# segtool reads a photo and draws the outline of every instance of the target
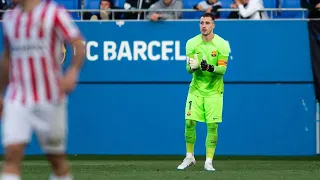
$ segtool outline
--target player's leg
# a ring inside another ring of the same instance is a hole
[[[218,138],[218,123],[207,123],[207,129],[206,146],[206,154],[205,169],[211,171],[215,171],[214,167],[213,169],[212,161],[214,157],[215,152]]]
[[[187,119],[185,123],[185,132],[186,150],[186,157],[194,157],[194,147],[196,140],[196,125],[197,121],[193,120]]]
[[[34,123],[37,124],[36,129],[38,139],[41,146],[47,157],[47,158],[51,165],[52,171],[50,178],[50,180],[73,180],[70,170],[69,164],[67,160],[65,152],[66,150],[66,146],[67,128],[66,107],[65,102],[61,104],[53,105],[46,105],[40,108]],[[35,122],[37,121],[42,123]]]
[[[186,157],[183,161],[178,167],[178,169],[185,169],[196,163],[194,156],[194,147],[196,140],[196,123],[200,121],[200,122],[204,122],[203,97],[198,97],[188,93],[188,97],[186,102],[185,111],[185,117],[186,121],[185,122],[185,131],[186,151]]]
[[[204,108],[205,106],[205,112],[207,127],[206,148],[206,154],[205,169],[211,171],[215,171],[212,164],[212,160],[213,160],[217,144],[218,136],[218,124],[222,122],[223,99],[223,96],[218,95],[213,97],[207,98],[204,99],[205,103]]]
[[[47,154],[47,156],[48,161],[51,163],[53,173],[52,171],[52,173],[49,180],[72,180],[73,178],[70,172],[70,167],[69,165],[65,154],[56,154],[51,153]]]
[[[196,123],[199,122],[205,122],[204,113],[203,102],[203,98],[190,94],[188,94],[188,95],[185,108],[185,117],[186,121],[185,124],[185,138],[186,144],[187,156],[190,155],[188,156],[194,155],[194,147],[196,140]]]
[[[4,147],[4,163],[1,175],[1,180],[21,180],[20,174],[21,162],[23,158],[26,145],[28,144],[31,138],[32,132],[31,124],[28,120],[29,114],[26,108],[16,104],[12,104],[6,103],[4,106],[2,120],[2,143]]]

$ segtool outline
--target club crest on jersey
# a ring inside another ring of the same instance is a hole
[[[216,51],[212,51],[211,55],[212,57],[216,57],[217,53]]]
[[[191,115],[191,111],[188,111],[187,114],[187,116],[190,116]]]

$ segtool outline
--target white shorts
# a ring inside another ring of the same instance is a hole
[[[47,154],[58,154],[65,153],[67,132],[67,117],[66,103],[56,104],[46,104],[25,106],[18,104],[14,104],[9,102],[5,102],[3,111],[2,126],[2,142],[5,147],[12,144],[19,144],[24,143],[28,144],[30,141],[33,133],[36,133],[39,143],[43,151]]]

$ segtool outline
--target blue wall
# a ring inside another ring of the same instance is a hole
[[[184,108],[188,87],[191,77],[185,70],[184,54],[186,41],[199,32],[198,22],[193,21],[185,22],[167,22],[153,23],[149,22],[101,23],[87,22],[77,23],[86,37],[87,47],[87,59],[81,75],[80,82],[75,92],[70,96],[69,117],[70,130],[68,148],[69,154],[185,154],[184,135]],[[315,100],[312,81],[307,25],[305,21],[217,21],[215,32],[230,42],[231,48],[231,56],[227,72],[225,76],[226,86],[224,112],[224,122],[220,125],[217,155],[315,155]],[[204,124],[199,124],[197,131],[197,143],[195,149],[195,154],[205,154],[205,144],[206,128]],[[42,153],[34,140],[28,148],[27,153],[32,154]],[[112,44],[116,46],[115,60],[112,60]],[[128,55],[128,58],[116,59],[124,55]],[[143,55],[137,57],[138,52]]]

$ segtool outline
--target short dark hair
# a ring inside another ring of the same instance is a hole
[[[211,17],[211,18],[214,22],[215,18],[214,15],[211,13],[205,13],[201,16],[204,17]]]

